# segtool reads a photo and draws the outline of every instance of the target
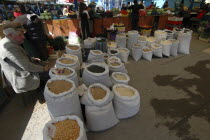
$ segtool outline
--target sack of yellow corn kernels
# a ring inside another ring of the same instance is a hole
[[[76,115],[83,119],[81,109],[79,98],[79,95],[77,94],[76,87],[73,81],[68,79],[60,78],[54,78],[47,81],[44,92],[44,96],[47,104],[47,106],[52,118],[60,116],[71,115]]]
[[[47,123],[44,128],[43,133],[43,140],[87,140],[86,132],[84,126],[84,125],[80,118],[74,115],[68,115],[70,116],[65,116],[57,117]]]
[[[90,52],[88,56],[88,61],[89,63],[96,62],[102,62],[100,63],[104,62],[104,55],[102,51],[98,50],[90,50]]]
[[[128,85],[128,83],[130,80],[129,76],[127,74],[119,72],[113,72],[111,76],[111,80],[113,84],[124,84]]]
[[[90,85],[86,93],[84,94],[83,95],[81,99],[81,104],[84,104],[85,106],[85,110],[87,126],[89,130],[94,131],[100,131],[105,130],[112,127],[118,123],[119,121],[116,116],[114,110],[112,102],[112,100],[114,96],[113,94],[108,88],[101,84],[97,83],[96,84]]]
[[[124,64],[121,62],[112,62],[110,63],[109,64],[109,69],[110,73],[116,72],[120,72],[128,74],[127,73],[127,71]]]
[[[66,68],[68,67],[64,68],[51,68],[49,72],[49,76],[52,78],[62,78],[69,79],[73,81],[74,81],[74,82],[76,86],[80,85],[78,83],[78,78],[77,74],[74,69],[70,68]]]
[[[114,105],[115,112],[118,118],[121,119],[128,118],[133,116],[137,114],[140,108],[140,96],[138,91],[132,87],[124,84],[117,84],[113,86],[113,91],[115,96],[113,101]]]
[[[69,54],[75,55],[78,56],[80,63],[84,62],[82,60],[82,54],[81,47],[77,45],[70,45],[70,44],[66,46],[66,53]]]

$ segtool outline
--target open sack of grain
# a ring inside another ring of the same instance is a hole
[[[166,29],[165,31],[167,34],[167,39],[166,37],[167,41],[169,39],[174,39],[175,37],[174,38],[175,34],[174,36],[175,33],[172,31]]]
[[[108,53],[110,56],[115,56],[119,58],[120,58],[120,54],[117,49],[110,49],[109,48]]]
[[[80,118],[74,115],[70,115],[68,116],[63,116],[57,117],[50,121],[46,124],[43,130],[43,140],[87,140],[86,132],[84,126],[84,125]]]
[[[114,62],[121,62],[121,59],[115,56],[112,56],[107,59],[107,64]]]
[[[105,130],[112,127],[118,123],[119,121],[116,116],[114,110],[112,102],[112,100],[114,96],[113,94],[108,88],[101,84],[97,83],[90,86],[89,87],[87,92],[82,96],[81,100],[81,104],[84,104],[85,106],[85,111],[87,123],[87,127],[92,131],[100,131]]]
[[[126,43],[127,45],[126,39],[126,35],[121,33],[122,34],[117,34],[116,37],[116,41],[118,49],[119,48],[126,48]]]
[[[79,67],[77,61],[75,59],[67,57],[60,57],[62,58],[58,58],[56,61],[56,67],[59,68],[68,67],[76,70],[77,72],[79,69]]]
[[[74,69],[70,68],[66,68],[68,67],[64,68],[51,68],[49,72],[49,76],[52,78],[59,78],[68,79],[72,80],[75,84],[77,86],[79,86],[78,82],[78,78],[77,74]]]
[[[112,83],[109,76],[109,69],[107,65],[103,63],[93,63],[88,65],[84,68],[83,75],[83,81],[86,86],[89,86],[95,83],[100,83],[108,87],[111,87],[112,85]]]
[[[44,92],[44,96],[47,104],[47,106],[52,118],[60,116],[71,115],[75,115],[83,119],[81,109],[79,98],[79,95],[77,94],[76,87],[73,81],[68,79],[58,78],[53,78],[47,81]]]
[[[128,31],[128,38],[127,47],[130,51],[135,43],[136,44],[139,36],[138,31],[134,30],[130,31]]]
[[[142,54],[143,58],[149,61],[153,60],[152,59],[152,57],[153,53],[151,48],[147,47],[143,47],[142,52]]]
[[[121,119],[128,118],[133,116],[137,114],[140,108],[140,96],[138,91],[132,87],[127,85],[121,84],[117,84],[113,86],[113,92],[115,96],[114,99],[114,106],[115,112],[118,118]]]
[[[142,45],[140,44],[134,44],[132,49],[132,53],[131,53],[134,60],[137,61],[141,59],[142,55]]]
[[[112,62],[108,64],[109,66],[109,68],[110,74],[114,72],[120,72],[128,74],[126,73],[128,73],[126,69],[124,64],[121,62]]]
[[[102,51],[98,50],[90,50],[90,52],[88,56],[88,62],[90,63],[95,62],[99,62],[103,63],[104,61],[104,55]]]
[[[130,53],[130,51],[126,48],[119,48],[116,50],[118,50],[120,58],[122,61],[123,62],[125,63],[128,62],[128,57]]]
[[[128,85],[128,83],[130,80],[129,76],[127,74],[119,72],[113,72],[111,75],[111,80],[113,84],[124,84]]]
[[[61,58],[66,57],[67,58],[71,58],[75,60],[77,65],[78,71],[80,68],[80,62],[78,56],[70,54],[63,54],[61,57]]]
[[[108,42],[107,45],[108,49],[116,49],[117,47],[117,43],[112,41]]]
[[[172,42],[172,44],[170,50],[170,55],[173,56],[177,56],[179,45],[179,41],[175,39],[170,39],[168,40]]]
[[[171,41],[167,40],[163,40],[162,42],[161,40],[162,51],[163,55],[168,56],[170,56],[170,51],[172,43]]]
[[[151,47],[152,44],[155,44],[155,38],[153,37],[148,37],[147,40],[147,45],[145,46],[150,47]]]
[[[139,44],[142,46],[146,46],[147,42],[147,37],[145,36],[139,36],[137,42]]]
[[[166,32],[163,30],[156,30],[154,34],[155,41],[158,42],[163,41],[161,40],[166,40],[167,36],[167,32]]]
[[[178,39],[179,41],[179,45],[178,52],[184,54],[190,54],[189,49],[190,49],[190,45],[192,37],[192,32],[190,31],[185,31],[187,32],[182,31],[180,32],[179,32],[177,41]]]
[[[81,47],[77,45],[67,45],[66,48],[66,53],[69,54],[76,55],[79,59],[80,63],[84,62],[82,60],[82,56]]]
[[[161,57],[162,59],[162,46],[158,44],[152,44],[151,49],[152,47],[153,55],[157,57]]]

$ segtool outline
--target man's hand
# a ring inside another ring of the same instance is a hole
[[[42,61],[38,58],[31,57],[31,60],[36,63],[40,63]]]

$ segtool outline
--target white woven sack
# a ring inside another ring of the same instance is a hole
[[[167,38],[165,39],[169,40],[170,39],[174,39],[175,34],[174,36],[175,33],[172,31],[166,29],[165,31],[167,32]]]
[[[107,48],[110,49],[116,49],[117,47],[117,43],[115,42],[108,42],[107,44]]]
[[[88,56],[88,62],[90,63],[95,62],[99,62],[103,63],[104,61],[104,55],[102,51],[98,50],[90,50],[90,52]],[[101,53],[99,54],[95,53],[95,51],[97,51]]]
[[[148,37],[147,40],[147,45],[146,46],[150,48],[151,48],[151,45],[154,44],[155,44],[155,38],[153,37]]]
[[[184,54],[190,54],[189,50],[190,48],[191,39],[192,37],[191,32],[185,33],[181,32],[178,34],[178,38],[177,41],[178,39],[180,43],[179,44],[178,52]]]
[[[162,46],[158,44],[153,44],[152,47],[153,55],[157,57],[161,57],[162,59]],[[159,47],[154,47],[157,46]]]
[[[140,95],[138,91],[132,87],[127,85],[121,84],[117,84],[113,86],[113,91],[115,96],[114,99],[114,107],[116,115],[118,119],[123,119],[131,117],[135,115],[139,112],[140,106]],[[130,89],[134,91],[134,95],[130,97],[128,96],[122,96],[118,93],[116,89],[118,87],[125,87]]]
[[[136,46],[134,45],[132,49],[132,53],[131,53],[134,60],[137,61],[141,59],[142,55],[142,46]]]
[[[173,56],[177,56],[178,49],[179,45],[179,41],[174,39],[170,39],[168,40],[172,42],[172,44],[170,50],[170,55]]]
[[[167,33],[165,31],[161,30],[156,30],[154,34],[155,41],[158,42],[163,41],[161,40],[166,40],[167,36]]]
[[[100,131],[105,130],[112,127],[116,125],[119,121],[116,116],[115,113],[113,106],[112,101],[110,103],[102,107],[92,106],[85,106],[85,111],[87,122],[87,127],[92,131]]]
[[[91,49],[95,48],[96,42],[96,38],[88,38],[84,40],[84,48]]]
[[[82,114],[79,98],[79,95],[77,94],[76,87],[73,81],[68,79],[58,78],[54,78],[49,80],[48,81],[45,87],[44,94],[45,99],[47,104],[48,109],[54,119],[54,117],[69,115],[75,115],[83,119]],[[47,86],[47,84],[51,82],[55,81],[58,80],[64,80],[70,82],[73,86],[71,89],[65,92],[59,94],[55,94],[50,91]]]
[[[87,140],[86,132],[84,126],[84,125],[80,118],[74,115],[69,115],[67,116],[63,116],[57,117],[47,123],[46,124],[43,130],[43,140],[52,140],[55,135],[56,131],[56,127],[52,124],[62,121],[67,120],[76,120],[80,128],[79,137],[78,136],[77,140]]]
[[[147,43],[146,38],[148,37],[144,36],[139,36],[141,37],[138,37],[137,43],[141,45],[142,46],[146,46]],[[142,37],[143,39],[144,37],[145,41],[141,40]]]
[[[124,34],[117,34],[116,37],[116,41],[118,49],[119,48],[126,48],[126,35]]]
[[[130,51],[132,49],[133,45],[137,43],[138,37],[139,36],[138,31],[134,30],[130,31],[128,31],[128,40],[127,47]]]
[[[107,64],[117,62],[121,62],[121,59],[115,56],[112,56],[107,59]]]
[[[178,37],[179,32],[183,31],[181,30],[183,29],[173,28],[174,35],[174,39],[177,39]]]
[[[78,50],[73,50],[69,48],[66,46],[66,53],[69,54],[75,55],[78,56],[80,63],[84,62],[82,60],[82,56],[81,47],[80,47],[77,45],[74,46],[78,46]]]
[[[120,58],[120,54],[117,49],[108,49],[108,54],[111,56],[115,56],[119,58]],[[113,54],[112,55],[111,51],[117,51],[117,53]]]
[[[114,85],[117,84],[124,84],[128,85],[128,83],[130,80],[130,78],[127,74],[119,72],[113,72],[111,75],[111,80]],[[115,77],[116,74],[120,74],[125,76],[126,78],[126,80],[120,80]]]
[[[110,62],[108,65],[109,65],[109,70],[111,75],[113,72],[120,72],[128,74],[126,73],[128,73],[126,69],[124,64],[121,62],[117,62],[121,65],[117,66],[112,66]]]
[[[108,87],[111,87],[112,85],[112,83],[109,76],[109,69],[107,65],[102,63],[93,63],[88,65],[84,68],[83,75],[83,81],[86,86],[89,86],[95,83],[100,83]],[[103,73],[94,73],[88,70],[88,66],[89,67],[93,65],[95,65],[100,66],[106,69],[105,70]]]
[[[77,67],[76,65],[78,72],[80,69],[80,62],[78,56],[70,54],[64,54],[60,57],[62,58],[65,57],[75,59],[76,63]]]
[[[142,55],[145,60],[151,61],[152,60],[152,56],[153,54],[152,50],[147,52],[146,53],[143,49],[142,51]],[[142,48],[144,49],[145,48],[150,49],[147,47]]]
[[[118,48],[119,55],[121,60],[123,61],[121,62],[127,63],[128,61],[128,57],[130,53],[130,51],[126,48]]]
[[[63,58],[58,58],[56,61],[56,67],[60,68],[67,67],[75,69],[77,72],[80,68],[78,65],[77,61],[74,59],[67,57],[61,57]],[[62,59],[67,59],[72,60],[75,62],[71,64],[66,64],[59,62],[61,61],[58,61]]]
[[[164,55],[169,57],[170,55],[170,50],[172,43],[168,44],[164,44],[163,42],[165,41],[161,41],[162,50],[163,54]]]
[[[57,68],[51,68],[49,72],[50,79],[51,78],[61,78],[68,79],[72,80],[75,84],[77,86],[79,86],[78,82],[78,78],[77,74],[74,69],[70,68],[66,68],[69,69],[71,72],[72,70],[72,73],[68,75],[56,75],[55,73],[51,72]]]

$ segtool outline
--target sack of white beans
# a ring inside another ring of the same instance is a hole
[[[43,130],[43,140],[65,140],[69,139],[80,140],[87,140],[86,131],[84,127],[84,125],[80,118],[74,115],[70,115],[66,116],[63,116],[57,117],[50,121],[46,124]]]
[[[127,118],[131,117],[135,115],[139,112],[140,106],[140,95],[138,91],[132,87],[127,85],[121,84],[117,84],[113,86],[113,91],[115,96],[114,99],[114,106],[115,112],[118,118],[121,119]]]
[[[70,44],[66,46],[66,53],[69,54],[76,55],[79,59],[80,63],[82,63],[82,56],[81,47],[77,45],[70,45]]]
[[[74,69],[70,68],[66,68],[68,67],[64,68],[51,68],[49,72],[49,76],[52,78],[61,78],[73,80],[72,81],[76,84],[74,85],[79,86],[78,82],[78,78],[77,74]]]
[[[109,66],[109,68],[110,74],[114,72],[120,72],[128,74],[126,73],[128,73],[125,67],[124,63],[120,62],[113,62],[108,64]]]
[[[126,48],[119,48],[116,50],[118,50],[120,58],[122,61],[123,62],[125,63],[128,62],[128,57],[130,53],[130,51]]]
[[[162,57],[162,46],[158,44],[152,44],[152,47],[153,55],[157,57]]]
[[[90,50],[90,52],[88,56],[88,61],[89,63],[96,62],[102,62],[100,63],[104,62],[104,55],[102,51],[98,50]]]
[[[111,75],[111,80],[113,84],[124,84],[128,85],[128,83],[130,80],[129,76],[127,74],[119,72],[113,72]]]

